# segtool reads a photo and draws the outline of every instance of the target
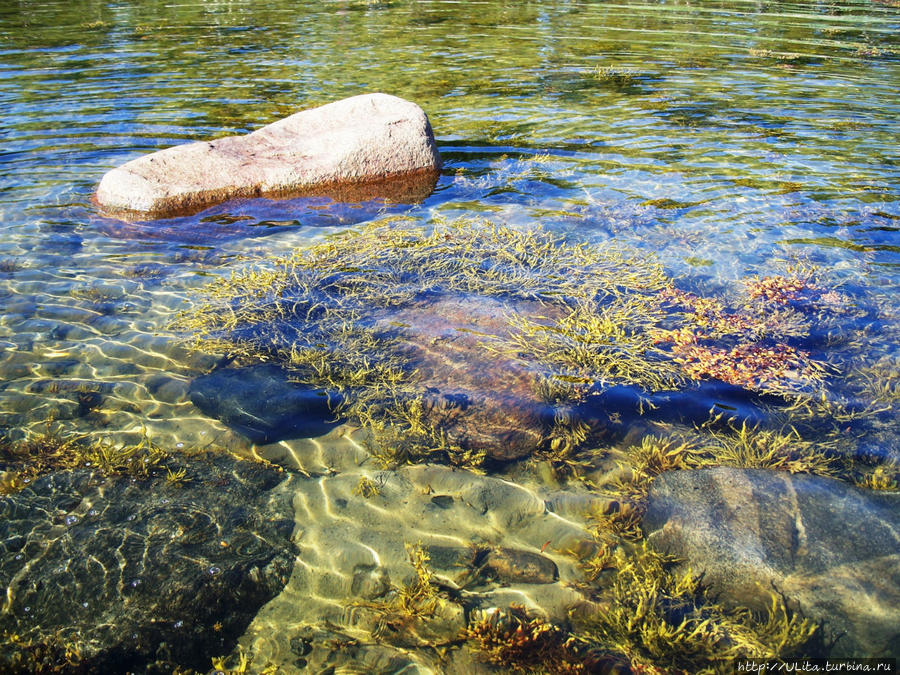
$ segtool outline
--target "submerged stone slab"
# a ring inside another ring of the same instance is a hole
[[[830,656],[855,657],[900,656],[900,494],[869,491],[834,479],[764,470],[746,470],[720,467],[706,470],[668,472],[653,482],[643,526],[650,542],[658,549],[679,556],[728,603],[760,609],[768,604],[771,592],[779,592],[811,618],[824,623],[826,642],[836,641]]]
[[[448,295],[420,304],[398,309],[375,321],[375,326],[381,328],[400,326],[409,365],[418,375],[417,385],[428,404],[427,421],[445,431],[450,439],[464,447],[485,452],[487,456],[502,461],[527,457],[539,447],[554,416],[554,408],[535,394],[537,371],[518,360],[501,355],[484,347],[490,340],[509,333],[508,318],[509,314],[548,315],[554,309],[534,301],[508,300],[462,295]]]
[[[280,489],[285,474],[260,464],[211,455],[206,457],[172,459],[171,471],[185,470],[179,483],[162,476],[140,481],[127,476],[103,477],[87,469],[47,474],[19,493],[0,497],[0,589],[3,599],[0,615],[0,634],[19,636],[14,640],[0,640],[0,672],[173,672],[175,664],[206,672],[211,657],[229,652],[259,609],[281,591],[289,579],[297,550],[291,539],[294,526],[290,494]]]
[[[338,401],[336,396],[317,389],[291,383],[282,369],[273,365],[263,364],[244,368],[224,368],[194,379],[189,386],[190,400],[206,415],[216,418],[259,445],[290,438],[305,438],[323,436],[339,423],[333,411]]]
[[[392,95],[373,93],[350,98],[294,114],[244,136],[234,136],[176,146],[135,159],[105,174],[95,195],[99,206],[110,213],[160,216],[191,212],[233,198],[322,194],[357,202],[378,197],[407,201],[410,195],[421,197],[423,184],[433,187],[441,162],[428,117],[418,105]]]

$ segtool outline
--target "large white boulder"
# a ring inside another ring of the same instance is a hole
[[[140,157],[108,172],[101,181],[95,197],[102,210],[160,216],[193,211],[235,197],[290,196],[305,194],[329,194],[339,196],[348,189],[351,200],[376,196],[391,196],[391,188],[367,190],[366,185],[383,186],[396,181],[400,195],[425,195],[433,185],[441,163],[428,117],[418,105],[391,95],[377,93],[356,96],[295,114],[251,133],[172,147]],[[426,183],[425,194],[415,186]]]

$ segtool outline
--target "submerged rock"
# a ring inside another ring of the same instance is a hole
[[[397,309],[371,311],[372,321],[377,329],[402,333],[405,367],[417,374],[412,393],[425,401],[424,421],[445,431],[449,441],[501,461],[529,456],[541,443],[547,428],[553,421],[555,408],[539,398],[535,391],[537,375],[528,365],[485,349],[484,339],[508,333],[507,316],[511,312],[546,313],[552,310],[536,302],[451,295]],[[333,410],[338,394],[288,381],[289,372],[270,363],[241,368],[224,368],[195,379],[190,386],[190,399],[204,414],[218,419],[259,445],[284,439],[322,436],[338,424]]]
[[[244,368],[225,368],[197,378],[191,382],[189,389],[190,399],[205,415],[216,418],[256,443],[265,444],[288,438],[319,437],[338,425],[332,408],[336,400],[321,390],[291,383],[282,369],[276,366],[266,364]]]
[[[396,461],[445,461],[461,466],[520,459],[544,450],[567,462],[602,433],[627,433],[636,418],[700,425],[714,417],[723,425],[755,425],[766,420],[764,397],[809,396],[823,387],[823,368],[804,352],[779,341],[778,331],[766,323],[764,307],[732,314],[725,304],[676,290],[660,265],[626,250],[569,243],[551,233],[469,220],[421,226],[390,218],[262,262],[265,275],[253,268],[213,282],[207,290],[212,302],[198,303],[186,326],[204,331],[208,349],[237,355],[246,362],[277,363],[296,380],[342,393],[347,417],[368,430],[367,447],[386,465]],[[737,362],[747,354],[756,358],[750,373],[713,383],[721,368],[686,368],[679,348],[687,343],[700,363]]]
[[[706,380],[686,385],[683,389],[650,393],[644,392],[639,387],[621,385],[597,389],[578,408],[579,415],[586,419],[616,415],[627,425],[639,418],[663,422],[698,426],[709,422],[714,415],[721,415],[721,420],[717,424],[730,424],[737,427],[743,425],[754,426],[766,423],[766,413],[762,406],[764,398],[756,392],[716,380]]]
[[[553,309],[532,301],[451,295],[391,311],[375,321],[376,327],[400,326],[403,336],[408,366],[418,374],[416,386],[429,404],[428,421],[444,431],[453,442],[470,449],[483,451],[491,458],[502,461],[529,456],[541,444],[546,429],[554,417],[554,409],[538,397],[535,389],[537,374],[534,369],[518,360],[500,355],[485,348],[486,340],[509,334],[508,315],[513,314],[547,314]]]
[[[900,657],[900,494],[875,492],[827,478],[762,470],[723,468],[668,472],[653,482],[643,528],[653,546],[684,559],[685,565],[700,573],[726,603],[760,608],[768,604],[771,592],[781,593],[807,616],[824,623],[827,640],[836,641],[830,656]]]
[[[444,546],[437,545],[428,547],[431,568],[439,571],[456,584],[469,582],[473,576],[479,578],[482,583],[498,582],[502,584],[551,584],[558,580],[559,572],[555,563],[550,559],[536,552],[505,547],[487,548]]]
[[[291,540],[294,525],[290,495],[277,489],[284,475],[258,464],[213,456],[173,460],[171,470],[185,469],[180,483],[163,477],[138,481],[126,476],[104,478],[88,470],[48,474],[21,492],[0,498],[0,584],[4,599],[0,620],[0,633],[18,637],[0,643],[0,669],[4,672],[66,671],[115,673],[142,669],[151,664],[179,664],[206,672],[212,657],[229,651],[262,605],[279,593],[289,579],[297,550]]]
[[[533,552],[507,548],[498,548],[489,552],[483,564],[486,575],[507,583],[549,584],[558,580],[559,575],[557,567],[553,561],[542,555]]]
[[[330,195],[340,200],[363,201],[379,197],[391,198],[422,194],[419,185],[433,186],[441,163],[429,121],[419,106],[394,96],[378,93],[357,96],[300,112],[244,136],[234,136],[172,147],[131,161],[105,174],[98,187],[96,200],[105,211],[161,216],[194,211],[228,199],[265,196]]]

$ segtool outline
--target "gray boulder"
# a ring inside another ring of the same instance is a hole
[[[383,196],[388,198],[422,194],[414,188],[421,183],[433,187],[441,162],[428,118],[418,105],[391,95],[377,93],[357,96],[297,113],[244,136],[234,136],[177,146],[143,156],[108,172],[100,182],[95,198],[102,209],[119,214],[136,213],[155,217],[190,212],[233,198],[322,194],[357,201]]]
[[[773,591],[779,592],[807,616],[824,623],[826,642],[835,642],[829,656],[846,657],[900,656],[900,494],[868,491],[834,479],[763,470],[748,470],[720,467],[706,470],[666,472],[653,483],[642,527],[656,549],[679,556],[713,588],[727,604],[763,609]]]

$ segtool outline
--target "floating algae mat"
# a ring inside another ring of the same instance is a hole
[[[495,223],[469,220],[436,223],[427,228],[403,219],[390,219],[257,264],[205,287],[209,300],[181,319],[180,327],[195,330],[198,348],[224,354],[236,364],[275,363],[288,379],[329,395],[335,418],[346,418],[370,430],[370,450],[385,463],[443,458],[455,465],[477,466],[487,459],[504,461],[530,456],[538,451],[567,452],[598,435],[662,406],[677,411],[686,400],[679,395],[713,379],[747,409],[771,402],[813,401],[824,392],[826,368],[801,347],[813,314],[835,311],[839,296],[818,289],[810,271],[797,266],[786,276],[750,280],[732,303],[679,290],[657,262],[628,249],[572,243],[540,229],[519,230]],[[703,409],[697,422],[705,422],[711,411]]]

